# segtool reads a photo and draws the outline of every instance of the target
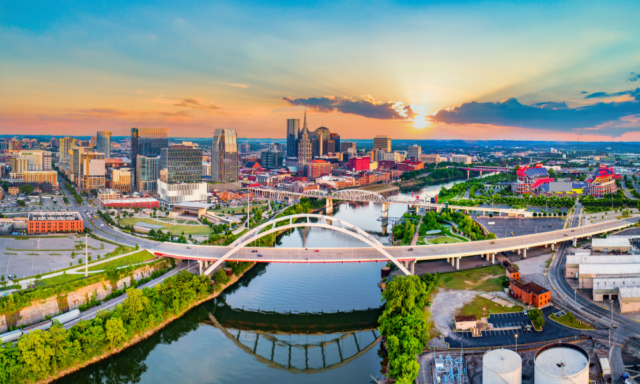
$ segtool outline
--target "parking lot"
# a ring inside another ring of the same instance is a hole
[[[563,229],[565,223],[564,219],[558,218],[477,218],[475,220],[482,225],[489,231],[495,233],[497,238],[504,238],[514,236],[521,236],[560,230]],[[489,225],[490,222],[495,224]]]
[[[35,237],[15,236],[0,237],[0,275],[18,275],[19,277],[30,276],[69,267],[71,263],[78,265],[78,259],[84,260],[85,251],[84,244],[84,236],[56,234],[52,235]],[[88,237],[88,252],[94,261],[98,255],[103,255],[114,250],[116,246],[93,239]]]
[[[496,329],[482,332],[482,337],[473,337],[471,332],[456,332],[456,337],[448,337],[444,339],[449,344],[451,348],[470,347],[487,347],[516,344],[516,333],[518,344],[524,344],[574,336],[582,334],[587,334],[591,331],[580,331],[565,327],[548,319],[549,315],[558,310],[553,307],[548,307],[543,309],[543,313],[545,320],[545,325],[542,331],[538,332],[533,329],[529,332],[523,332],[522,328],[516,329],[501,329],[499,328],[519,327],[532,324],[527,316],[521,312],[505,314],[492,314],[488,320]]]

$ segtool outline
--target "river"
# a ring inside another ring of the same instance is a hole
[[[239,282],[217,298],[194,308],[156,334],[116,355],[60,379],[55,383],[254,383],[370,383],[372,378],[380,379],[383,360],[380,356],[376,320],[381,310],[380,290],[377,286],[382,265],[374,263],[311,265],[259,264],[242,277]],[[297,230],[278,239],[278,246],[319,248],[339,245],[366,246],[358,241],[333,231],[314,228]],[[347,221],[374,235],[384,243],[388,243],[389,235],[384,235],[380,221],[381,205],[370,203],[340,204],[333,216]],[[389,217],[400,217],[406,210],[406,205],[394,204],[389,207]],[[442,185],[419,188],[413,195],[435,194]],[[393,192],[411,196],[411,191]]]

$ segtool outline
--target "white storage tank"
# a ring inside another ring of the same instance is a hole
[[[539,349],[535,356],[535,369],[534,384],[588,384],[589,380],[589,355],[581,348],[573,344],[557,343],[545,346]]]
[[[507,383],[512,384],[521,384],[522,372],[522,359],[517,353],[511,350],[503,349],[499,349],[486,352],[483,357],[483,365],[482,384],[503,384]]]

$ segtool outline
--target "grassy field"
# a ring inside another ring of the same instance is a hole
[[[566,314],[560,317],[556,317],[555,314],[550,314],[549,318],[557,322],[566,326],[583,330],[590,330],[594,329],[590,326],[586,324],[579,322],[579,320],[575,319],[572,321],[569,319],[568,314]]]
[[[174,225],[160,221],[156,222],[156,221],[152,219],[140,218],[123,218],[118,222],[122,225],[135,225],[139,222],[155,225],[162,225],[162,232],[171,232],[175,235],[179,235],[183,233],[187,236],[190,234],[193,235],[208,235],[214,233],[209,226],[203,225]]]
[[[430,241],[434,244],[442,244],[459,243],[462,241],[456,238],[445,236],[434,239],[434,240]]]
[[[518,312],[523,310],[522,306],[505,307],[477,295],[471,302],[464,306],[458,311],[457,315],[466,316],[475,315],[479,321],[483,317],[487,317],[491,314]]]
[[[39,281],[36,285],[37,288],[41,288],[60,284],[65,283],[84,278],[84,275],[80,274],[64,274],[62,275],[56,276]]]
[[[105,263],[89,267],[89,271],[102,270],[111,267],[115,267],[117,268],[133,264],[141,263],[142,262],[153,259],[155,256],[149,252],[145,250]]]
[[[501,266],[497,265],[492,266],[462,271],[441,274],[440,278],[436,287],[448,289],[486,291],[484,292],[501,291],[504,289],[502,283],[507,280],[504,270]]]
[[[246,213],[246,206],[240,206],[238,207],[232,207],[224,208],[213,210],[213,212],[218,213],[230,213],[235,214],[242,213]],[[264,212],[267,208],[267,204],[261,204],[259,205],[251,205],[250,207],[251,209],[258,208],[262,208]]]

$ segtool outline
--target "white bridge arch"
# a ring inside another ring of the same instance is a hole
[[[404,274],[408,275],[412,274],[401,263],[384,249],[384,245],[372,236],[359,228],[341,219],[315,214],[296,214],[271,220],[247,232],[229,246],[233,247],[204,271],[204,274],[209,275],[228,258],[249,244],[267,235],[288,229],[302,227],[314,227],[334,230],[351,236],[361,241],[375,249],[396,265]],[[296,222],[295,221],[302,218],[306,219],[306,221]],[[276,224],[284,222],[288,224],[278,226]],[[312,223],[311,218],[319,220]]]

